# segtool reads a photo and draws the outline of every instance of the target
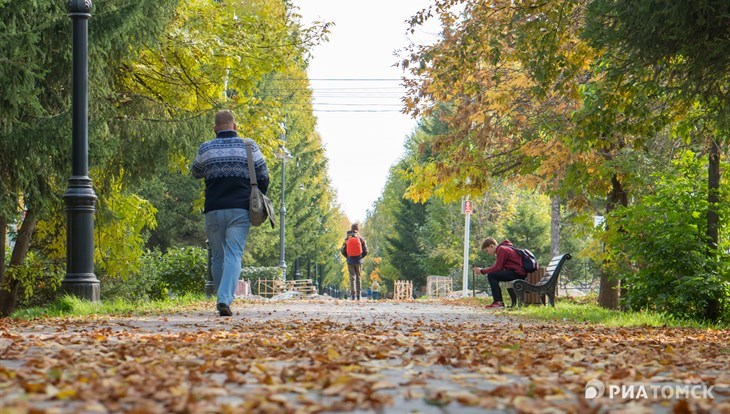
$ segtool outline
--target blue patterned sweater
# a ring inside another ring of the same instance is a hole
[[[248,210],[251,186],[249,177],[248,160],[244,140],[238,136],[234,130],[218,131],[215,139],[202,143],[192,165],[192,175],[196,178],[204,178],[206,187],[204,212],[223,209],[240,208]],[[269,185],[269,175],[266,162],[259,147],[254,142],[253,149],[253,160],[259,189],[265,194]]]

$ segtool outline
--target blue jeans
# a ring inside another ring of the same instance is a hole
[[[217,302],[230,305],[234,298],[235,289],[241,273],[242,263],[242,257],[250,227],[250,223],[248,210],[242,209],[225,209],[211,211],[205,214],[205,227],[211,251],[211,269],[217,294]]]

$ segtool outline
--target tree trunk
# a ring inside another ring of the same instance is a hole
[[[619,280],[615,277],[602,270],[601,272],[598,302],[600,306],[610,309],[617,309],[619,296]],[[621,183],[615,174],[611,180],[612,187],[607,199],[606,214],[608,214],[619,205],[627,206],[628,202],[627,195],[624,190]]]
[[[719,195],[720,189],[720,147],[716,139],[710,137],[710,146],[708,158],[708,201],[707,224],[707,228],[708,248],[709,254],[714,254],[719,244],[719,216],[718,212],[720,199]]]
[[[550,254],[551,258],[560,254],[560,233],[561,219],[560,215],[561,211],[560,201],[560,197],[556,195],[552,198],[551,219],[551,239]]]
[[[7,234],[7,218],[0,216],[0,287],[2,286],[5,279],[5,257]]]
[[[20,266],[23,264],[29,250],[31,240],[37,220],[33,211],[29,209],[26,213],[17,235],[16,241],[10,258],[9,268]],[[5,278],[3,285],[3,289],[0,290],[0,317],[9,316],[15,309],[17,305],[18,293],[20,285],[20,281],[15,279]]]
[[[717,139],[711,136],[708,158],[708,200],[707,223],[707,245],[708,265],[712,267],[708,269],[711,273],[717,273],[715,257],[719,244],[719,214],[720,192],[720,181],[721,177],[720,166],[721,149]],[[704,313],[704,317],[709,320],[718,320],[721,315],[721,308],[720,297],[709,299]]]

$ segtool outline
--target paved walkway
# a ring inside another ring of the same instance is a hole
[[[387,413],[610,412],[696,412],[701,409],[730,413],[729,386],[715,383],[715,399],[673,399],[605,398],[585,400],[586,382],[595,377],[614,377],[617,384],[637,381],[648,372],[630,373],[637,360],[652,368],[653,377],[644,379],[644,384],[681,384],[691,379],[730,380],[721,370],[730,366],[730,356],[719,351],[711,364],[676,366],[658,360],[661,355],[640,349],[633,351],[619,341],[649,341],[646,330],[614,330],[584,326],[527,324],[509,316],[509,311],[489,311],[478,307],[439,302],[329,301],[235,302],[231,319],[216,316],[212,303],[175,314],[126,317],[100,316],[39,322],[1,321],[0,326],[0,413],[97,413],[110,412],[165,413],[271,412],[294,413],[325,412]],[[686,344],[699,350],[703,341],[728,340],[728,334],[720,332],[719,337]],[[687,334],[679,333],[672,346],[679,352]]]

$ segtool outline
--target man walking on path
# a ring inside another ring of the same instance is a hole
[[[214,130],[217,138],[201,144],[192,166],[192,173],[195,178],[203,178],[205,182],[205,227],[211,250],[211,270],[217,295],[217,310],[221,316],[232,316],[230,305],[233,300],[236,286],[240,276],[242,264],[242,257],[250,227],[248,208],[251,189],[248,164],[253,161],[259,189],[265,194],[269,184],[269,177],[266,163],[258,146],[253,142],[253,160],[248,159],[245,143],[237,134],[234,116],[229,110],[223,110],[216,113]]]
[[[361,300],[361,269],[364,257],[368,255],[367,242],[359,235],[359,224],[353,223],[347,234],[345,241],[342,246],[341,251],[342,255],[347,258],[348,270],[350,280],[351,292],[351,300]]]

